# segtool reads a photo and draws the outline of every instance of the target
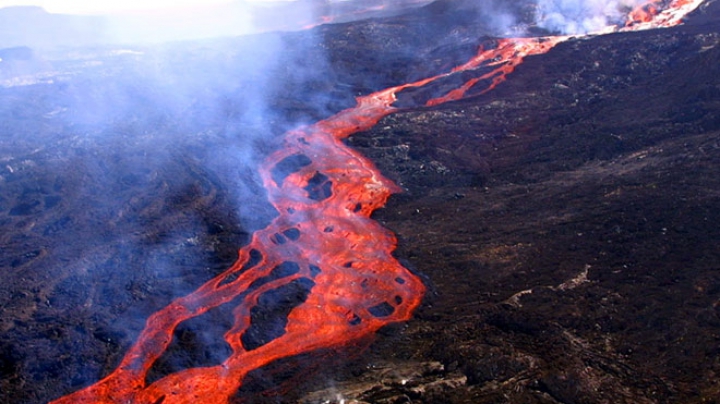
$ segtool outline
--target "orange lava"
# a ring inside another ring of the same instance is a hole
[[[377,92],[357,99],[357,106],[313,125],[287,133],[284,148],[269,156],[260,169],[270,202],[280,214],[267,228],[255,233],[250,244],[239,251],[239,260],[225,272],[198,288],[194,293],[176,300],[150,317],[144,330],[116,370],[94,385],[54,401],[58,404],[96,403],[225,403],[237,390],[248,373],[278,359],[318,349],[339,346],[371,335],[384,325],[408,320],[421,301],[426,287],[391,255],[396,246],[396,237],[370,218],[373,211],[383,206],[391,194],[400,190],[396,185],[384,177],[370,161],[341,142],[350,134],[370,128],[394,110],[395,93],[409,87],[421,87],[454,73],[482,68],[490,70],[441,97],[427,101],[428,106],[462,98],[467,90],[482,80],[491,80],[484,93],[501,83],[526,56],[544,53],[568,37],[541,38],[500,39],[492,49],[481,49],[473,59],[445,74]],[[223,335],[233,352],[221,365],[183,370],[148,384],[145,379],[149,369],[168,347],[178,324],[239,297],[242,301],[234,310],[234,326]],[[251,311],[263,293],[300,280],[312,286],[305,300],[290,311],[284,334],[258,347],[246,349],[241,338],[251,325]],[[662,11],[647,7],[634,11],[630,18],[660,27],[678,24],[681,16],[695,8],[702,0],[678,0]],[[277,271],[288,264],[292,271]],[[635,24],[632,29],[644,28]]]
[[[650,0],[650,1],[631,11],[628,15],[626,26],[631,26],[637,23],[642,22],[646,23],[652,21],[654,16],[658,14],[659,10],[662,0]]]
[[[468,70],[484,66],[494,67],[492,70],[478,77],[469,80],[460,87],[449,92],[444,96],[428,100],[425,106],[432,106],[463,98],[466,92],[480,81],[491,79],[490,85],[479,93],[482,94],[488,92],[504,81],[509,74],[523,61],[526,56],[545,53],[557,44],[568,38],[564,36],[556,36],[552,37],[532,38],[513,38],[497,40],[497,46],[493,49],[485,49],[481,47],[476,57],[465,64],[454,69],[453,72]]]

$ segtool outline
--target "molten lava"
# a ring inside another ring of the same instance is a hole
[[[481,92],[487,92],[503,81],[526,56],[544,53],[569,37],[499,39],[494,46],[482,47],[475,58],[445,74],[387,89],[357,99],[357,106],[313,125],[286,133],[284,148],[269,156],[260,169],[270,202],[280,214],[268,227],[255,233],[250,244],[239,251],[239,260],[225,272],[198,288],[194,293],[176,300],[150,317],[144,330],[116,370],[95,384],[54,402],[60,404],[93,403],[225,403],[237,391],[247,373],[278,359],[317,349],[339,346],[372,334],[386,324],[408,320],[420,303],[425,290],[422,282],[392,257],[397,238],[370,218],[373,211],[383,206],[390,195],[400,189],[383,176],[371,162],[343,143],[342,139],[355,132],[368,129],[394,110],[395,95],[401,90],[421,87],[439,79],[461,72],[482,69],[484,73],[443,96],[427,101],[428,106],[462,98],[466,91],[481,81],[489,83]],[[238,303],[234,309],[234,326],[223,335],[233,352],[221,365],[187,369],[164,377],[152,383],[145,382],[148,371],[169,346],[175,329],[180,323],[231,301]],[[269,341],[249,343],[244,334],[253,327],[253,313],[266,294],[289,285],[301,286],[305,291],[300,302],[290,310],[282,333]],[[653,1],[632,12],[625,27],[614,29],[621,31],[671,26],[680,23],[682,17],[697,7],[703,0],[676,0],[665,6],[659,1]]]
[[[637,23],[642,22],[644,23],[651,22],[654,16],[658,14],[658,10],[659,4],[662,0],[651,0],[643,5],[631,11],[628,16],[626,23],[626,26],[631,26]]]

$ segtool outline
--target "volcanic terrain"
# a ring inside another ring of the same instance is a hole
[[[428,98],[444,94],[442,84],[399,96],[399,111],[346,140],[403,189],[372,216],[399,237],[395,256],[425,282],[428,294],[411,321],[382,328],[374,340],[355,341],[342,349],[314,352],[283,360],[251,373],[233,402],[504,403],[715,403],[720,395],[720,35],[720,4],[710,1],[678,27],[567,40],[543,55],[530,56],[495,90],[434,107],[419,107]],[[353,105],[355,96],[447,71],[472,56],[483,41],[492,41],[492,24],[463,1],[440,1],[401,16],[321,26],[308,31],[120,50],[97,47],[62,56],[29,55],[0,63],[0,274],[0,402],[44,403],[91,385],[114,369],[141,331],[148,316],[230,267],[251,235],[276,216],[255,173],[260,160],[281,146],[281,134],[297,125],[312,123]],[[229,352],[221,337],[232,324],[231,307],[220,307],[177,327],[170,349],[153,365],[148,382],[189,367],[218,365]]]

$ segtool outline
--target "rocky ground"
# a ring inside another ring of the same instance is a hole
[[[386,118],[371,130],[347,139],[404,189],[374,216],[399,236],[397,256],[427,282],[429,293],[412,322],[383,329],[374,341],[362,341],[341,351],[312,353],[256,371],[235,398],[236,402],[508,403],[714,403],[720,395],[720,249],[720,71],[720,7],[712,2],[685,25],[672,29],[603,36],[560,44],[548,54],[529,58],[494,92],[429,109],[408,108]],[[309,34],[257,38],[263,46],[203,44],[189,52],[165,48],[157,80],[141,81],[158,53],[85,59],[63,66],[67,79],[57,78],[58,62],[38,60],[33,70],[54,69],[43,84],[0,88],[3,116],[1,128],[0,259],[0,402],[42,403],[92,383],[114,367],[151,313],[225,269],[235,259],[235,250],[272,217],[252,169],[287,127],[326,116],[353,103],[352,96],[442,70],[474,52],[473,39],[488,33],[484,27],[435,4],[431,15],[447,16],[429,30],[420,11],[395,19],[323,27]],[[214,344],[229,320],[218,316],[179,327],[172,350],[156,364],[152,378],[190,366],[217,363],[224,348]],[[250,51],[257,61],[273,46],[293,50],[256,68],[242,63]],[[263,90],[267,102],[259,121],[250,94]],[[180,86],[186,91],[168,105],[166,90]],[[215,77],[187,84],[212,66]],[[94,103],[79,102],[76,94],[90,91]],[[246,72],[239,80],[227,71]]]
[[[401,337],[391,345],[397,358],[409,361],[431,359],[442,363],[445,371],[431,383],[449,381],[438,395],[411,394],[415,387],[398,389],[415,402],[525,402],[572,403],[621,402],[715,402],[720,393],[716,378],[720,312],[718,262],[718,166],[720,156],[717,83],[711,66],[720,54],[705,41],[718,39],[690,28],[601,38],[563,44],[549,54],[527,61],[504,87],[493,94],[428,111],[410,111],[390,116],[369,132],[353,136],[351,143],[369,155],[408,191],[394,199],[377,217],[401,237],[398,256],[406,258],[434,285],[434,292]],[[366,391],[367,402],[379,401]],[[421,347],[413,341],[433,341]]]

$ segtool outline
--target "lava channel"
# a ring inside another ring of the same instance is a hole
[[[400,191],[398,187],[382,175],[370,161],[341,142],[350,134],[371,128],[383,117],[395,111],[396,94],[409,88],[419,88],[459,72],[480,71],[480,75],[441,97],[431,99],[425,104],[430,106],[462,98],[468,90],[479,83],[486,83],[480,93],[487,92],[503,81],[526,56],[543,53],[569,37],[501,39],[492,47],[482,47],[475,58],[447,73],[357,98],[357,105],[318,123],[287,133],[283,148],[268,157],[259,170],[271,202],[280,215],[266,228],[255,233],[249,245],[239,251],[240,258],[231,268],[203,285],[191,294],[176,300],[151,316],[135,344],[128,351],[118,368],[97,383],[52,402],[56,404],[100,403],[226,403],[237,390],[248,373],[278,359],[320,349],[341,346],[371,335],[386,324],[408,320],[421,302],[425,289],[423,283],[392,256],[397,243],[395,236],[370,218],[373,211],[383,206],[391,194]],[[234,309],[234,325],[223,336],[233,351],[221,365],[182,370],[150,383],[146,382],[147,372],[170,344],[175,328],[182,322],[230,301],[239,302]],[[253,316],[266,295],[283,288],[298,290],[299,302],[289,310],[283,330],[268,341],[255,341],[247,337],[253,326]],[[665,27],[679,24],[683,16],[699,6],[703,0],[678,0],[667,3],[655,0],[629,13],[627,24],[604,31],[624,31]]]

